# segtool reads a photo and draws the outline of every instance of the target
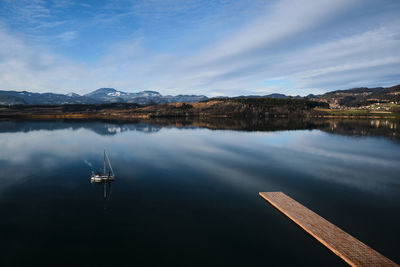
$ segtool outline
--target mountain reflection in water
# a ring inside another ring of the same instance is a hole
[[[77,120],[33,121],[0,121],[0,132],[25,132],[43,130],[53,130],[68,129],[75,130],[82,129],[87,129],[101,135],[114,135],[128,131],[137,131],[147,133],[154,133],[160,131],[161,128],[166,127],[205,128],[216,130],[257,131],[262,131],[266,132],[273,131],[296,130],[310,130],[317,129],[325,132],[351,136],[380,136],[389,138],[395,140],[400,140],[400,126],[399,121],[383,119],[363,120],[349,119],[345,120],[331,119],[299,119],[295,120],[285,119],[267,119],[269,120],[246,119],[216,118],[196,120],[192,119],[175,119],[156,119],[144,121],[87,121]]]

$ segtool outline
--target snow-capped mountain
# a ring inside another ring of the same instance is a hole
[[[80,95],[73,92],[69,92],[71,93],[67,93],[66,96],[73,97],[82,97]]]
[[[129,93],[117,90],[113,88],[101,88],[85,95],[86,96],[101,102],[116,102],[135,103],[139,104],[160,103],[186,102],[198,102],[207,99],[207,97],[202,95],[190,95],[166,96],[162,96],[159,92],[153,91],[142,91],[134,93]]]
[[[153,91],[143,91],[131,93],[120,91],[113,88],[101,88],[82,96],[73,92],[66,94],[44,93],[35,93],[24,91],[20,92],[14,91],[0,91],[0,105],[51,105],[74,104],[89,104],[112,103],[135,103],[144,105],[151,103],[162,103],[185,102],[196,102],[207,99],[207,96],[189,95],[167,96],[162,96],[159,92]]]
[[[14,105],[18,104],[27,105],[51,105],[74,104],[93,104],[97,102],[90,98],[85,97],[81,96],[71,96],[62,94],[48,93],[35,93],[24,91],[20,92],[14,91],[0,91],[0,104],[5,105]]]
[[[129,93],[117,90],[113,88],[101,88],[85,95],[86,96],[101,102],[119,102],[136,103],[143,104],[155,101],[158,102],[157,100],[163,96],[159,93],[154,91],[145,91],[133,93]]]

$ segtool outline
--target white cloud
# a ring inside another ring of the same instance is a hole
[[[78,33],[76,32],[78,31],[68,31],[66,32],[65,32],[59,35],[59,38],[63,41],[67,42],[71,41],[76,38]]]
[[[266,46],[300,32],[312,29],[318,23],[320,23],[332,16],[337,12],[349,7],[356,1],[348,1],[344,0],[334,1],[323,1],[309,0],[301,1],[286,0],[277,2],[275,6],[266,8],[264,15],[252,22],[232,36],[228,38],[224,38],[216,47],[206,51],[198,56],[194,65],[198,65],[202,61],[205,63],[219,60],[224,61],[250,53],[254,50]]]
[[[267,10],[264,16],[251,23],[231,36],[204,50],[189,56],[182,54],[169,55],[169,61],[159,61],[160,71],[153,69],[154,73],[143,73],[141,69],[148,65],[149,61],[141,63],[139,68],[132,67],[131,72],[139,74],[143,82],[147,75],[157,77],[145,82],[144,86],[166,90],[172,93],[178,93],[182,88],[205,92],[212,95],[231,94],[239,94],[264,91],[265,93],[274,90],[285,90],[280,86],[261,87],[256,82],[268,80],[285,79],[297,89],[306,88],[320,91],[320,87],[326,90],[332,89],[336,86],[344,86],[356,83],[367,86],[363,81],[381,81],[384,75],[394,75],[399,74],[392,64],[400,64],[399,58],[395,56],[400,47],[398,37],[399,27],[393,22],[387,27],[379,27],[326,40],[323,38],[317,43],[310,42],[302,47],[291,47],[284,49],[277,48],[276,43],[295,42],[297,38],[306,38],[316,28],[332,17],[346,9],[350,9],[357,3],[346,1],[308,1],[301,4],[293,1],[284,1],[279,3],[271,10]],[[344,72],[352,71],[353,79]],[[377,67],[385,71],[376,71]],[[155,59],[151,56],[149,62]],[[326,80],[331,75],[331,81]],[[393,79],[393,83],[399,82]]]
[[[77,62],[70,61],[49,51],[47,47],[29,44],[17,36],[12,35],[3,28],[0,27],[0,89],[25,90],[38,91],[42,92],[46,91],[59,92],[64,92],[66,86],[70,86],[74,83],[84,79],[85,68]]]
[[[250,21],[241,23],[242,27],[237,27],[225,32],[221,32],[219,39],[211,38],[201,45],[186,49],[163,49],[163,37],[158,40],[161,48],[153,49],[153,39],[149,39],[145,30],[135,29],[123,40],[110,40],[108,52],[99,54],[94,60],[69,59],[56,53],[53,46],[35,43],[19,34],[0,27],[0,89],[65,92],[70,91],[84,93],[97,88],[106,86],[115,87],[121,90],[157,90],[164,94],[199,93],[210,95],[231,95],[261,93],[276,91],[295,94],[305,94],[360,85],[364,86],[389,85],[400,82],[400,20],[391,14],[370,14],[357,19],[365,24],[347,21],[339,16],[356,9],[362,9],[365,1],[347,0],[311,0],[301,1],[285,0],[266,3],[261,15]],[[40,23],[37,27],[53,28],[65,24],[65,20],[47,21],[39,21],[42,15],[50,14],[44,4],[37,0],[26,12],[30,14],[27,18]],[[195,12],[196,4],[182,6],[176,5],[170,8],[163,5],[151,13],[152,20],[156,21],[157,16],[164,16]],[[77,30],[65,30],[56,36],[71,46],[76,45],[80,35]],[[140,10],[149,11],[149,6],[154,2],[146,2],[122,13],[123,17],[137,15]],[[213,32],[212,21],[219,17],[209,17],[209,21],[201,20],[201,27],[215,37],[218,32]],[[109,20],[119,19],[118,12],[122,7],[117,5],[113,10],[118,13],[111,15]],[[178,40],[190,43],[187,37]],[[370,21],[378,22],[371,25]],[[343,25],[338,25],[344,20]]]

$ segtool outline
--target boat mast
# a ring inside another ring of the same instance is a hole
[[[111,171],[113,177],[115,175],[112,168],[110,161],[107,154],[104,155],[106,156],[109,167],[109,168]]]
[[[104,149],[104,170],[103,175],[107,174],[106,173],[106,152]]]

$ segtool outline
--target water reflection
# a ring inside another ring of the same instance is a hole
[[[205,128],[215,130],[257,131],[271,132],[272,131],[297,130],[311,130],[316,129],[327,132],[337,134],[353,136],[380,136],[389,138],[393,140],[400,140],[400,132],[399,121],[394,120],[382,119],[365,120],[347,119],[340,120],[336,119],[299,119],[295,120],[287,119],[269,119],[265,120],[253,119],[212,118],[204,119],[196,119],[182,118],[178,119],[170,118],[161,118],[144,121],[85,121],[79,120],[75,121],[71,120],[43,121],[0,121],[0,133],[23,132],[46,130],[51,131],[56,130],[69,129],[75,131],[82,129],[86,129],[94,132],[100,135],[116,135],[124,132],[135,131],[146,133],[157,133],[164,127]]]
[[[230,183],[253,191],[266,183],[278,183],[276,179],[266,181],[263,169],[276,175],[296,173],[314,179],[341,184],[374,193],[389,192],[398,187],[399,180],[391,174],[395,171],[400,171],[399,152],[392,143],[383,142],[376,139],[359,139],[362,136],[384,136],[393,140],[396,136],[397,124],[369,121],[301,121],[273,120],[265,125],[258,121],[250,122],[246,131],[209,131],[213,124],[207,123],[207,129],[199,128],[199,122],[180,122],[179,127],[172,127],[179,122],[169,120],[159,121],[157,125],[143,123],[77,122],[25,122],[1,122],[0,159],[3,174],[0,178],[0,190],[27,179],[27,175],[31,176],[51,174],[61,166],[70,165],[72,169],[103,169],[103,162],[98,162],[98,151],[101,146],[115,154],[109,156],[116,159],[117,168],[123,171],[131,170],[132,174],[146,169],[147,166],[164,173],[174,169],[189,169],[217,179],[228,179]],[[225,129],[238,127],[245,122],[228,120],[219,127]],[[358,139],[340,138],[340,136],[352,136]],[[113,134],[103,134],[110,129]],[[334,133],[333,137],[322,133]],[[250,128],[264,130],[250,131]],[[286,131],[289,129],[297,129],[297,131]],[[145,166],[138,169],[137,165]],[[115,131],[116,128],[125,130]]]
[[[158,132],[162,127],[156,124],[151,124],[135,121],[128,123],[119,122],[99,121],[77,121],[69,120],[65,121],[61,120],[51,121],[23,121],[19,120],[17,121],[0,121],[0,133],[25,132],[37,131],[44,130],[50,131],[67,129],[75,131],[82,129],[87,129],[92,131],[100,135],[114,135],[128,131],[137,131],[147,133],[153,133]]]
[[[321,128],[321,130],[332,133],[353,136],[380,136],[389,138],[392,140],[400,140],[400,135],[399,122],[390,120],[380,120],[348,120],[330,121],[328,128]]]
[[[0,264],[5,267],[24,258],[31,260],[32,249],[41,261],[51,254],[53,262],[59,262],[66,251],[84,265],[101,265],[106,263],[89,256],[98,253],[98,244],[113,244],[107,252],[115,259],[121,259],[121,265],[134,259],[137,265],[157,264],[191,262],[193,258],[199,259],[202,266],[214,261],[216,265],[260,265],[268,258],[272,265],[315,265],[324,266],[341,264],[313,240],[305,238],[304,234],[260,200],[258,191],[282,191],[347,231],[395,261],[399,261],[397,250],[400,216],[395,211],[400,210],[400,147],[397,141],[398,123],[389,121],[339,121],[335,120],[307,121],[270,120],[266,122],[233,120],[220,121],[156,120],[156,124],[119,122],[5,121],[0,123],[0,215],[0,234],[2,238]],[[103,162],[98,154],[103,148],[108,151],[114,169],[118,171],[118,184],[105,183],[92,186],[88,180],[89,171],[103,169]],[[291,257],[282,257],[282,251]]]

